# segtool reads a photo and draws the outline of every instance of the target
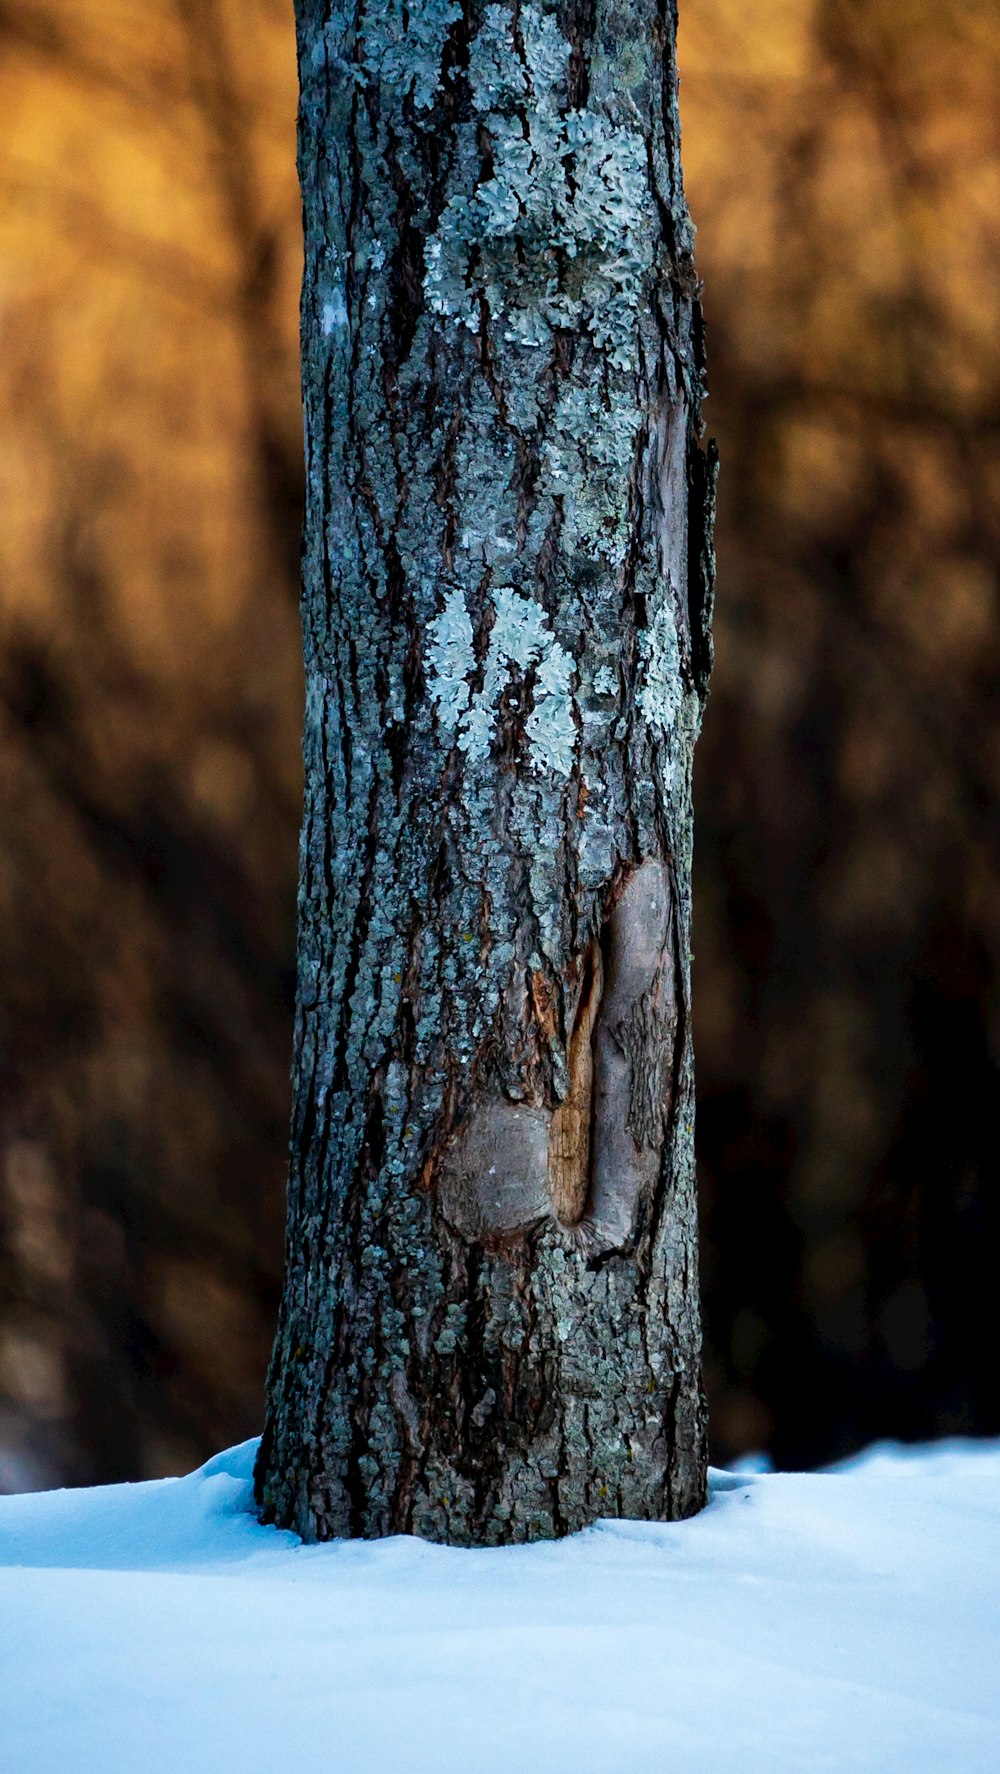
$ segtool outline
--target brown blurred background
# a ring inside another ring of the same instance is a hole
[[[681,0],[684,142],[710,332],[710,423],[723,453],[716,675],[699,759],[695,966],[708,1379],[716,1459],[767,1447],[781,1464],[822,1462],[878,1436],[998,1431],[997,955],[1000,948],[1000,13],[986,0]],[[296,357],[298,247],[292,0],[0,0],[0,1489],[176,1472],[255,1429],[280,1277],[299,780],[300,677],[296,590],[301,477]]]

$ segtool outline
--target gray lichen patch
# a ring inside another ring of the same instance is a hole
[[[471,700],[471,683],[477,667],[473,644],[473,631],[463,591],[453,586],[446,593],[443,609],[429,626],[426,652],[430,691],[442,728],[456,735]]]
[[[379,6],[377,21],[362,24],[362,54],[350,68],[350,74],[360,85],[370,85],[393,95],[397,102],[410,101],[418,118],[432,122],[427,117],[440,86],[443,54],[450,30],[462,17],[462,7],[457,0],[418,0],[412,5],[403,0],[387,0]],[[333,37],[338,21],[335,12],[328,29]]]
[[[480,674],[472,643],[472,626],[461,592],[449,591],[441,614],[430,624],[427,654],[430,688],[442,728],[452,733],[459,749],[474,763],[488,757],[497,726],[499,697],[509,687],[512,675],[522,694],[507,699],[510,713],[524,707],[523,730],[537,768],[567,777],[573,769],[577,735],[572,685],[575,669],[573,658],[554,637],[545,612],[534,599],[519,594],[510,587],[498,587],[491,599],[492,625],[480,690],[473,689],[473,679]]]
[[[469,146],[460,158],[466,177],[450,198],[425,249],[425,293],[430,312],[479,335],[487,327],[511,422],[523,437],[537,426],[543,409],[545,368],[562,338],[579,340],[579,370],[562,379],[554,418],[541,447],[539,490],[566,499],[567,542],[574,540],[620,566],[626,548],[618,476],[631,465],[641,420],[640,320],[651,305],[655,275],[655,230],[651,228],[647,141],[628,92],[606,91],[601,108],[567,106],[567,76],[572,50],[554,16],[528,4],[515,12],[490,5],[470,49],[469,78],[473,101]]]
[[[527,4],[515,12],[488,5],[470,52],[469,77],[477,129],[489,145],[488,165],[469,190],[454,192],[427,247],[425,287],[430,308],[478,332],[483,298],[508,343],[544,347],[557,330],[584,325],[611,366],[627,370],[634,365],[635,317],[652,261],[646,146],[639,120],[624,102],[619,115],[567,107],[567,73],[571,50],[554,16]]]
[[[667,738],[676,727],[684,693],[673,599],[662,599],[659,604],[652,620],[639,637],[639,652],[641,675],[637,701],[647,722]]]

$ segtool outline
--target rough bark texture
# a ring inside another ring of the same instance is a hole
[[[689,984],[690,765],[710,664],[712,461],[699,450],[702,359],[692,236],[680,179],[672,0],[595,0],[486,6],[455,0],[299,0],[300,164],[305,214],[303,358],[308,490],[303,606],[307,680],[298,1003],[286,1280],[256,1484],[263,1516],[310,1539],[411,1530],[440,1540],[500,1542],[569,1531],[600,1515],[677,1518],[701,1506],[705,1467],[697,1282]]]

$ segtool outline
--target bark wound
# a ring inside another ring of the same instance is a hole
[[[442,1166],[438,1194],[440,1209],[452,1228],[470,1240],[490,1240],[490,1236],[523,1229],[547,1215],[551,1209],[547,1184],[547,1155],[551,1112],[545,1108],[493,1099],[475,1104],[447,1149]]]
[[[516,1232],[547,1218],[556,1218],[580,1248],[594,1253],[623,1246],[631,1239],[640,1195],[656,1186],[667,1128],[677,1021],[669,878],[664,864],[649,858],[631,873],[606,922],[603,948],[593,941],[585,952],[567,1055],[568,1089],[556,1107],[491,1099],[475,1103],[448,1148],[442,1167],[438,1200],[445,1219],[466,1238],[479,1239]],[[540,983],[532,981],[532,1000],[537,1014],[549,1006]]]
[[[597,1250],[619,1247],[631,1238],[640,1197],[654,1189],[659,1176],[672,1087],[677,1021],[677,1005],[670,882],[666,866],[656,859],[647,859],[631,874],[609,918],[605,934],[606,961],[603,996],[593,1038],[594,1071],[591,1197],[580,1231],[586,1244]]]
[[[601,999],[603,967],[600,946],[592,941],[585,955],[579,997],[567,1053],[568,1090],[564,1100],[553,1113],[549,1135],[548,1167],[552,1207],[560,1223],[571,1228],[583,1219],[589,1194],[591,1133],[593,1109],[593,1032]]]

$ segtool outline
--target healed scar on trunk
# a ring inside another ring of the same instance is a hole
[[[649,858],[630,873],[606,921],[601,942],[591,941],[583,955],[566,1054],[566,1089],[556,1107],[492,1097],[475,1103],[449,1144],[439,1172],[438,1202],[445,1219],[466,1238],[507,1235],[549,1218],[561,1224],[573,1245],[590,1253],[619,1248],[632,1236],[639,1197],[656,1186],[668,1123],[677,1027],[677,998],[669,875],[663,863]],[[534,984],[531,993],[537,1015],[542,1001]]]
[[[656,1186],[668,1121],[677,1025],[677,999],[670,886],[667,868],[651,858],[635,869],[611,914],[605,933],[606,962],[603,994],[593,1040],[594,1081],[590,1199],[581,1228],[586,1243],[596,1248],[615,1248],[630,1238],[640,1195]]]

